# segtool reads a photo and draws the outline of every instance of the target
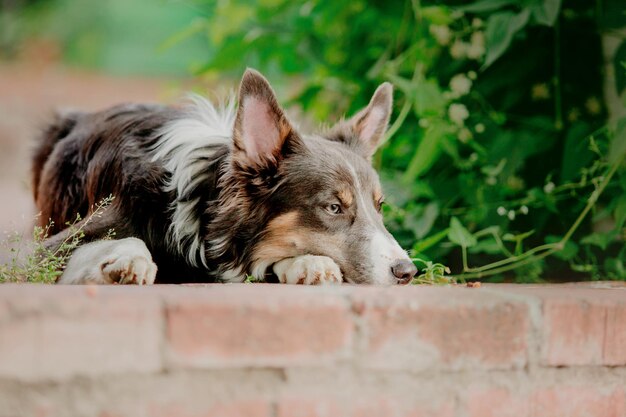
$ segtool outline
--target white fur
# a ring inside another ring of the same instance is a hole
[[[254,277],[259,278],[263,278],[268,268],[277,260],[275,259],[260,259],[253,263],[251,269],[250,274]]]
[[[119,240],[103,240],[90,243],[81,246],[75,250],[58,282],[60,284],[109,284],[117,282],[121,284],[127,284],[148,285],[153,284],[156,276],[157,266],[153,263],[151,255],[145,244],[142,240],[134,238],[127,238]]]
[[[352,164],[346,163],[349,168],[356,186],[358,202],[370,226],[367,230],[371,232],[370,239],[369,258],[372,262],[373,266],[372,276],[375,278],[373,283],[384,285],[396,284],[396,280],[392,273],[392,266],[401,261],[410,261],[408,255],[388,232],[379,229],[380,219],[374,217],[376,213],[368,208],[372,205],[363,194],[363,188],[360,183],[359,178]]]
[[[199,182],[208,180],[202,173],[206,171],[206,161],[198,161],[197,158],[210,157],[215,151],[205,147],[214,145],[231,144],[232,134],[236,114],[235,99],[233,95],[217,106],[206,99],[196,95],[190,95],[190,103],[184,108],[185,117],[173,121],[164,126],[160,133],[161,138],[153,150],[153,160],[162,160],[166,169],[171,173],[171,180],[166,186],[166,191],[175,191],[179,197]],[[204,266],[207,266],[205,256],[205,244],[200,237],[200,223],[195,212],[196,200],[173,203],[172,223],[168,235],[168,242],[194,266],[198,266],[198,256]]]
[[[375,284],[389,285],[397,283],[392,273],[391,267],[400,261],[411,261],[407,254],[400,246],[395,239],[388,234],[378,230],[375,230],[370,240],[370,258],[373,263],[373,269],[372,274]]]
[[[280,282],[290,284],[317,285],[337,284],[342,282],[342,275],[339,267],[331,258],[324,256],[304,255],[296,257],[284,259],[274,264],[273,269]]]
[[[220,274],[219,279],[224,282],[229,283],[240,283],[245,280],[246,276],[243,272],[241,267],[235,267],[231,269],[228,269]]]

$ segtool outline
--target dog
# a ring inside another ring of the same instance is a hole
[[[233,98],[217,105],[196,96],[184,107],[128,104],[93,113],[72,112],[60,115],[44,131],[33,158],[32,178],[34,198],[43,225],[53,222],[45,246],[56,251],[73,230],[65,225],[80,215],[84,243],[75,249],[57,283],[140,284],[194,282],[242,282],[249,277],[282,283],[314,285],[345,282],[356,284],[407,284],[418,271],[409,257],[383,225],[381,210],[383,196],[378,176],[371,165],[371,158],[384,137],[391,113],[393,88],[388,82],[379,86],[367,107],[321,133],[308,135],[298,132],[286,116],[266,78],[249,68],[242,77],[236,102]],[[113,194],[114,200],[100,215],[87,219],[96,203]],[[102,238],[113,228],[116,240]]]

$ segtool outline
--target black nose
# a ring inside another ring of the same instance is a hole
[[[409,261],[402,260],[395,263],[391,268],[392,273],[397,279],[398,283],[405,284],[411,281],[416,274],[417,273],[417,269],[413,262]]]

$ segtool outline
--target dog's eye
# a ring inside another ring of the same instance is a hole
[[[340,204],[335,203],[327,206],[327,211],[332,214],[340,214],[342,213],[342,209],[340,205]]]
[[[380,199],[382,200],[377,201],[376,204],[376,208],[379,213],[381,211],[384,204],[385,204],[384,200]]]

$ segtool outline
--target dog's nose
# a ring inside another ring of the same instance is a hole
[[[401,260],[394,264],[391,268],[393,274],[396,278],[399,284],[404,284],[410,282],[417,272],[416,266],[410,261]]]

